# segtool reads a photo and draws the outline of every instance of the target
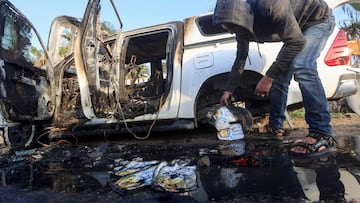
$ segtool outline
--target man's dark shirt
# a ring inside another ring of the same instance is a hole
[[[311,26],[322,22],[331,15],[331,11],[327,5],[323,0],[246,0],[251,6],[254,15],[253,32],[254,30],[253,36],[236,35],[237,43],[237,56],[232,68],[229,80],[226,86],[225,90],[233,92],[234,89],[239,83],[249,50],[249,41],[255,40],[259,43],[267,42],[282,41],[284,44],[275,61],[265,74],[274,79],[278,77],[282,73],[288,70],[294,57],[302,50],[305,44],[305,40],[302,32]],[[239,15],[244,15],[244,13],[236,13]]]

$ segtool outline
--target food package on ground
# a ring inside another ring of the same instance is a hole
[[[151,161],[138,161],[134,160],[129,162],[128,162],[124,165],[114,168],[114,174],[121,177],[124,176],[141,171],[145,169],[155,165],[159,162],[155,160]]]
[[[152,181],[153,174],[155,170],[156,166],[157,165],[154,165],[143,170],[127,175],[120,178],[112,184],[117,188],[115,189],[117,189],[121,191],[127,191],[137,189],[142,187],[151,185]]]
[[[195,190],[199,187],[197,185],[196,170],[196,166],[191,166],[175,161],[171,163],[164,161],[159,164],[154,173],[153,182],[152,187],[157,190],[161,191],[174,192],[186,192]]]
[[[158,160],[149,161],[135,160],[130,161],[122,161],[126,164],[118,166],[114,168],[113,173],[116,177],[116,181],[111,186],[118,192],[123,192],[132,190],[151,185],[152,181],[152,177],[155,169],[158,163]]]

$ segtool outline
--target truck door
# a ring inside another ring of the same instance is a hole
[[[114,118],[120,120],[138,118],[138,120],[151,120],[164,105],[167,105],[163,113],[165,117],[172,118],[176,118],[178,110],[180,91],[180,81],[177,79],[175,84],[173,78],[180,78],[182,51],[183,26],[182,22],[175,22],[167,24],[149,27],[127,32],[122,32],[121,23],[116,34],[109,35],[103,27],[103,22],[100,18],[104,12],[99,0],[89,0],[89,2],[82,21],[80,25],[74,52],[75,61],[79,82],[83,112],[88,119],[99,118]],[[150,116],[140,118],[139,117],[150,113]],[[114,19],[116,19],[115,11],[114,14]],[[105,13],[109,16],[109,11]],[[172,91],[171,92],[171,88],[176,88]]]
[[[55,108],[55,100],[53,74],[53,69],[44,45],[40,39],[38,34],[31,23],[8,1],[1,1],[0,4],[0,135],[4,137],[5,143],[14,148],[22,148],[31,146],[35,139],[36,125],[40,123],[50,122]]]
[[[117,111],[126,118],[132,118],[148,114],[142,117],[137,118],[143,120],[164,119],[176,119],[178,115],[179,104],[181,93],[180,88],[181,68],[183,33],[183,22],[172,22],[164,24],[151,26],[123,33],[117,40],[114,46],[114,52],[119,60],[116,60],[119,74],[119,87],[117,94],[120,108]]]
[[[0,95],[1,113],[3,118],[8,122],[31,122],[39,120],[46,120],[50,118],[54,109],[54,97],[51,86],[52,82],[51,70],[52,68],[45,49],[36,32],[31,23],[9,2],[4,1],[0,3]]]
[[[75,65],[79,83],[81,98],[81,104],[85,115],[88,119],[97,118],[106,118],[112,115],[116,107],[116,103],[114,95],[113,78],[115,74],[113,63],[114,60],[110,46],[106,41],[108,37],[116,33],[111,30],[113,29],[104,29],[106,23],[100,21],[100,15],[101,9],[100,0],[89,0],[76,37],[74,52]],[[106,11],[108,15],[110,12],[114,13],[114,20],[116,16],[113,10],[111,11]],[[105,1],[102,3],[109,3],[109,1]]]

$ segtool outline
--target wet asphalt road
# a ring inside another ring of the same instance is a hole
[[[119,137],[113,136],[78,138],[68,138],[66,142],[59,140],[46,147],[38,147],[31,150],[13,151],[0,157],[0,171],[1,177],[0,202],[136,202],[316,202],[320,199],[339,199],[343,194],[347,202],[360,202],[360,134],[342,137],[336,137],[337,143],[337,152],[318,158],[311,158],[301,159],[290,156],[288,152],[289,146],[297,136],[293,136],[283,140],[248,139],[233,141],[219,141],[214,130],[205,129],[187,132],[158,133],[145,140],[137,140],[129,135]]]

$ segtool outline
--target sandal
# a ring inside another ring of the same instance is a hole
[[[254,129],[253,134],[256,136],[261,137],[265,137],[273,139],[281,139],[283,137],[288,136],[289,132],[287,130],[280,128],[276,128],[272,127],[268,124],[263,127],[266,129],[266,132],[260,132],[260,129],[258,128]]]
[[[337,165],[336,158],[336,153],[329,153],[327,154],[323,154],[325,155],[315,157],[315,156],[310,157],[306,156],[291,156],[290,161],[291,159],[292,164],[297,167],[310,168],[314,169],[325,168],[335,167]]]
[[[335,149],[334,145],[336,142],[333,137],[331,137],[318,133],[311,133],[306,137],[311,137],[315,139],[316,139],[316,143],[310,144],[302,140],[295,141],[293,145],[292,144],[291,149],[295,147],[300,147],[305,148],[307,152],[306,153],[290,151],[291,154],[296,156],[309,157],[316,157],[320,156],[325,155],[331,152],[335,152],[336,154],[336,147]],[[320,149],[321,147],[325,147],[325,149],[321,150]]]

